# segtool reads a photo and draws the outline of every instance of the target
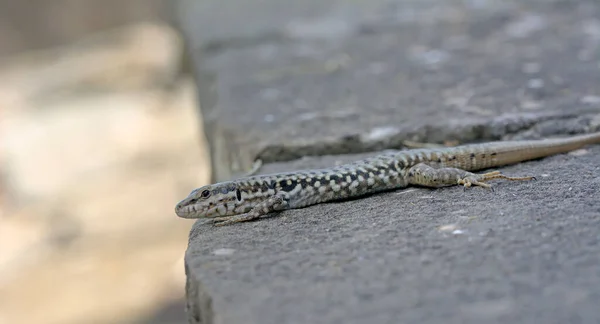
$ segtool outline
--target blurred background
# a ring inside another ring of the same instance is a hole
[[[26,1],[0,0],[0,324],[36,323],[55,324],[80,323],[185,323],[183,256],[192,222],[176,218],[173,205],[193,188],[207,183],[209,172],[201,141],[201,131],[193,80],[182,68],[182,41],[170,22],[169,1],[151,0],[34,0]]]

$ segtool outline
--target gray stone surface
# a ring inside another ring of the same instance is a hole
[[[444,140],[472,141],[503,138],[527,128],[529,124],[512,123],[510,129],[496,129],[494,121],[499,117],[538,116],[550,113],[575,113],[579,110],[599,105],[597,96],[600,79],[598,63],[600,35],[599,6],[593,1],[572,2],[558,1],[503,1],[501,5],[494,1],[380,1],[284,2],[295,5],[288,8],[280,1],[214,1],[183,2],[183,29],[190,42],[206,131],[213,159],[215,180],[226,180],[248,169],[255,157],[267,162],[291,160],[306,155],[354,153],[379,150],[385,147],[399,147],[402,139],[424,140],[436,142]],[[272,13],[282,7],[287,8],[278,14]],[[239,31],[233,36],[225,30]]]
[[[261,173],[331,165],[337,161],[354,160],[369,152],[402,147],[403,140],[471,142],[504,139],[533,138],[595,130],[600,126],[600,5],[595,1],[303,1],[250,0],[180,1],[180,24],[187,39],[198,87],[206,138],[210,146],[214,181],[226,180],[249,168],[256,157],[268,162]],[[596,305],[600,305],[600,204],[597,200],[600,148],[594,146],[589,154],[559,156],[502,169],[509,174],[535,174],[540,181],[529,183],[498,183],[496,192],[452,188],[440,190],[410,189],[342,203],[320,205],[245,224],[217,229],[197,221],[192,231],[186,258],[188,315],[191,323],[534,323],[595,323],[600,321]]]
[[[505,173],[515,175],[535,175],[539,181],[523,183],[496,182],[494,193],[478,188],[465,191],[458,187],[436,190],[416,188],[387,193],[353,201],[327,204],[283,212],[278,216],[236,226],[217,228],[198,222],[193,228],[186,257],[188,280],[188,314],[193,324],[198,316],[214,316],[214,323],[555,323],[598,323],[600,318],[600,204],[598,199],[600,190],[600,147],[591,147],[586,155],[562,155],[502,169]],[[354,157],[323,157],[274,166],[265,171],[293,170],[297,168],[325,166]]]

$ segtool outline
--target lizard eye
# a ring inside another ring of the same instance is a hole
[[[209,190],[205,190],[201,192],[201,197],[204,198],[208,198],[210,196],[210,192]]]

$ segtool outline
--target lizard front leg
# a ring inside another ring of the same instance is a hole
[[[241,222],[249,221],[257,219],[272,212],[279,211],[286,209],[288,205],[287,199],[280,195],[275,195],[258,204],[247,213],[238,215],[228,216],[216,218],[213,220],[214,226],[223,226]]]
[[[409,184],[430,187],[438,187],[454,185],[461,185],[467,188],[473,185],[491,189],[491,186],[484,182],[494,179],[504,179],[514,181],[522,181],[535,179],[535,177],[511,177],[503,175],[500,171],[494,171],[481,174],[477,174],[456,168],[435,168],[423,163],[419,163],[408,170],[406,177]]]

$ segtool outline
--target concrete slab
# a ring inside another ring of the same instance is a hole
[[[505,168],[503,172],[513,175],[535,175],[539,181],[518,183],[496,182],[495,193],[478,188],[465,191],[458,187],[435,190],[415,188],[392,192],[352,201],[319,205],[303,209],[286,211],[277,216],[239,225],[219,228],[198,221],[192,230],[186,257],[188,288],[188,315],[191,323],[533,323],[597,323],[600,319],[597,307],[600,303],[600,204],[597,196],[600,191],[600,147],[596,146],[581,154],[567,154]],[[329,156],[270,166],[266,172],[328,166],[338,161],[352,160],[361,156]]]
[[[542,137],[600,129],[600,37],[599,4],[594,1],[397,1],[295,1],[181,1],[180,23],[187,38],[198,87],[203,122],[212,157],[213,181],[227,180],[249,169],[255,158],[267,162],[261,173],[331,166],[336,160],[350,161],[386,148],[401,148],[405,140],[429,142],[463,142]],[[197,222],[192,230],[186,258],[188,315],[191,323],[532,323],[597,322],[600,297],[600,260],[598,256],[600,209],[597,200],[600,148],[594,147],[586,155],[563,155],[502,169],[509,174],[534,174],[541,180],[530,183],[498,183],[495,194],[477,189],[464,192],[459,187],[440,190],[410,189],[342,203],[320,205],[237,226],[216,228]]]
[[[592,0],[572,4],[559,1],[529,2],[512,1],[475,3],[432,1],[425,5],[420,1],[376,1],[367,3],[352,1],[319,2],[309,1],[284,9],[270,1],[221,1],[183,2],[183,29],[188,38],[199,88],[201,108],[213,160],[215,181],[227,180],[249,169],[254,159],[261,159],[266,163],[291,160],[308,155],[356,153],[400,147],[403,139],[436,142],[447,140],[469,141],[502,139],[527,129],[531,124],[557,114],[578,114],[580,110],[600,108],[598,49],[600,23],[597,19],[598,4]],[[282,8],[282,14],[270,12]]]

